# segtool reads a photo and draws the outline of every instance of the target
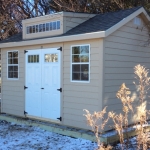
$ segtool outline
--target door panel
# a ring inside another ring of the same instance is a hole
[[[45,118],[57,120],[58,117],[60,117],[60,91],[56,90],[60,88],[60,51],[56,49],[58,48],[53,48],[51,49],[31,50],[27,52],[26,57],[26,86],[28,87],[26,90],[26,110],[29,116],[30,115]]]
[[[26,90],[26,111],[27,111],[29,115],[37,116],[41,116],[41,70],[40,59],[39,62],[30,61],[29,58],[30,56],[34,57],[35,55],[39,55],[39,58],[41,53],[41,52],[37,50],[33,51],[28,51],[26,59],[26,87],[29,87]]]
[[[56,90],[60,88],[60,51],[59,51],[55,48],[49,50],[49,49],[42,51],[42,58],[44,58],[42,62],[42,87],[44,87],[44,89],[42,91],[42,117],[44,118],[48,118],[52,119],[57,120],[58,117],[60,117],[60,92]],[[45,57],[46,55],[50,56],[49,59],[46,60]],[[54,57],[57,56],[57,58]]]

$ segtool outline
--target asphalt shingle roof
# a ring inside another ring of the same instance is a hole
[[[63,34],[58,36],[54,36],[54,37],[67,36],[79,34],[90,33],[92,32],[105,31],[110,28],[114,26],[116,24],[136,11],[142,7],[134,7],[134,8],[123,10],[118,11],[114,12],[110,12],[102,14],[97,14],[97,15],[82,23],[65,33]],[[4,40],[0,41],[0,43],[14,42],[25,41],[22,38],[22,33],[18,33],[18,34],[12,36]],[[37,38],[39,39],[43,39],[43,37],[42,38]],[[48,37],[44,37],[45,38],[50,38]],[[31,39],[29,40],[33,40],[35,39]]]

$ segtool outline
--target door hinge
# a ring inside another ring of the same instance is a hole
[[[62,121],[62,117],[58,118],[57,119],[61,121]]]
[[[62,51],[62,47],[61,47],[56,50],[58,50]]]
[[[29,51],[24,50],[24,54],[28,52]]]
[[[56,90],[62,92],[62,88],[58,89]]]
[[[24,115],[28,114],[24,109]]]
[[[24,86],[24,90],[28,88],[29,87]]]

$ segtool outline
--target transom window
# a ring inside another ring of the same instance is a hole
[[[31,26],[27,26],[26,29],[27,34],[29,34],[41,32],[45,32],[55,30],[59,30],[60,28],[60,21],[52,21],[54,22],[49,22],[41,24]]]
[[[8,52],[8,78],[12,78],[17,79],[18,77],[18,51],[10,51],[12,52]]]
[[[89,67],[90,63],[90,46],[88,45],[85,45],[81,46],[72,46],[71,55],[72,55],[71,58],[72,56],[71,64],[72,68],[71,72],[72,70],[71,75],[72,81],[87,81],[91,80],[89,78],[90,65]]]

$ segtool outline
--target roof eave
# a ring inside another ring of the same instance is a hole
[[[67,42],[71,41],[86,40],[90,39],[101,38],[105,37],[105,31],[101,31],[99,32],[95,32],[83,34],[72,35],[68,36],[54,37],[50,38],[38,39],[25,41],[15,42],[4,43],[0,44],[0,48],[14,47],[25,46],[34,45],[41,44],[56,43]]]

